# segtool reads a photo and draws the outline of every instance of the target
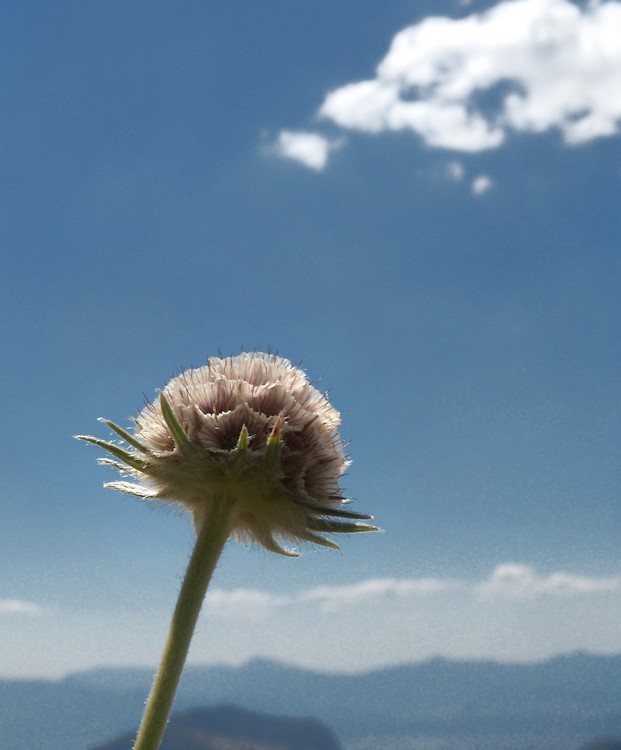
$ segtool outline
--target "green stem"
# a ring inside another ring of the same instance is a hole
[[[182,584],[158,671],[155,677],[134,745],[134,750],[155,750],[159,748],[168,719],[195,627],[208,586],[230,531],[230,521],[234,508],[234,503],[227,496],[213,501],[213,506],[201,525],[190,561]]]

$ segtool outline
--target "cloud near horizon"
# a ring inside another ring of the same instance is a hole
[[[485,598],[526,599],[533,599],[543,597],[562,597],[609,592],[619,589],[621,582],[621,576],[615,576],[607,578],[593,578],[569,574],[562,572],[555,572],[545,576],[539,576],[531,566],[508,563],[496,567],[491,576],[485,581],[476,587],[477,594]]]
[[[35,603],[23,600],[15,599],[0,599],[0,615],[20,615],[37,616],[43,613],[40,606]]]
[[[582,7],[569,0],[506,0],[480,13],[474,13],[458,19],[433,15],[396,33],[373,78],[346,84],[328,93],[318,111],[319,117],[342,128],[374,135],[392,131],[409,131],[420,137],[427,146],[471,154],[501,146],[511,132],[536,134],[558,129],[567,145],[574,146],[620,133],[621,113],[621,1],[591,2]],[[295,159],[316,170],[325,169],[331,148],[315,133],[315,141],[296,140],[289,131],[282,131],[278,140],[278,155]]]
[[[452,579],[430,578],[385,578],[369,579],[348,585],[334,586],[320,586],[292,595],[279,595],[264,591],[252,589],[214,590],[208,593],[206,599],[207,606],[212,614],[222,617],[241,617],[253,620],[263,620],[279,608],[284,606],[316,604],[324,612],[333,612],[384,600],[388,601],[415,599],[453,592],[459,592],[476,599],[505,601],[509,600],[520,601],[545,598],[564,598],[612,592],[621,589],[621,575],[604,578],[578,576],[560,571],[541,576],[530,566],[513,563],[504,563],[496,567],[487,579],[477,582]]]
[[[285,596],[254,589],[213,590],[206,595],[206,602],[211,611],[220,616],[245,616],[251,619],[263,619],[278,607],[309,603],[318,604],[321,610],[325,612],[333,611],[385,598],[408,598],[436,593],[454,588],[458,584],[452,581],[431,578],[409,579],[383,578],[385,579],[370,579],[349,585],[337,586],[322,586],[310,589],[294,595]]]
[[[346,607],[386,598],[407,598],[424,596],[441,592],[456,588],[459,584],[452,580],[446,580],[431,578],[409,579],[401,579],[386,578],[382,579],[370,579],[349,585],[341,586],[320,586],[305,592],[296,598],[298,602],[316,602],[320,604],[322,611],[332,611]]]
[[[354,671],[442,656],[446,658],[531,661],[577,650],[621,654],[621,639],[618,626],[621,603],[621,573],[607,577],[588,577],[560,571],[542,573],[527,565],[503,562],[486,575],[471,579],[394,577],[364,579],[348,584],[315,586],[283,592],[276,582],[272,591],[248,588],[212,589],[207,595],[201,623],[193,637],[193,663],[220,662],[223,653],[232,664],[254,658],[269,658],[318,669]],[[11,644],[1,668],[5,675],[60,675],[97,664],[155,664],[161,649],[161,631],[150,610],[130,606],[126,614],[98,607],[84,612],[42,609],[31,602],[5,598],[0,609],[5,642]],[[32,649],[33,632],[41,643],[57,642],[58,649]],[[19,613],[23,627],[15,627]],[[168,616],[167,606],[161,615]]]

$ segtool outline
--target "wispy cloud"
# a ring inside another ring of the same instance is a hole
[[[446,174],[448,178],[456,182],[463,180],[465,173],[465,169],[462,163],[456,160],[452,160],[446,164]]]
[[[619,589],[621,582],[621,576],[616,576],[605,578],[599,578],[574,575],[562,572],[554,572],[543,576],[536,573],[532,567],[520,564],[507,563],[499,566],[495,569],[489,579],[476,586],[476,592],[482,597],[489,599],[497,598],[510,599],[531,599],[543,597],[563,597],[593,594],[613,591]]]
[[[42,609],[38,604],[24,600],[14,599],[0,599],[0,615],[20,615],[37,616],[42,614]]]
[[[494,185],[493,181],[490,176],[486,175],[480,175],[473,179],[471,185],[471,189],[472,193],[476,196],[481,196],[486,194],[492,189]]]
[[[315,171],[322,171],[327,165],[329,154],[343,145],[343,140],[331,140],[324,136],[313,132],[283,130],[279,134],[275,142],[268,148],[268,152],[280,158],[294,160]]]
[[[299,602],[318,602],[324,611],[331,611],[354,605],[357,605],[381,599],[406,598],[423,596],[449,590],[458,584],[453,580],[429,578],[407,579],[382,578],[384,579],[370,579],[346,586],[322,586],[309,590],[298,597]]]
[[[621,588],[621,576],[598,578],[575,575],[563,572],[554,572],[541,576],[530,566],[512,563],[505,563],[496,567],[487,579],[475,581],[446,578],[375,578],[338,586],[321,586],[309,589],[296,594],[282,595],[254,589],[214,590],[207,595],[207,605],[212,614],[222,617],[239,617],[254,620],[262,620],[281,607],[288,606],[317,605],[322,612],[332,612],[365,605],[383,600],[389,601],[417,599],[453,592],[460,592],[471,598],[491,600],[523,600],[547,597],[568,597],[610,592]]]
[[[459,19],[432,16],[397,33],[374,78],[344,85],[329,93],[320,107],[319,115],[343,128],[378,134],[385,131],[411,130],[429,146],[465,152],[476,152],[500,146],[510,131],[538,133],[557,128],[567,144],[575,145],[618,133],[621,116],[621,2],[591,2],[581,6],[567,0],[516,0],[500,3],[482,13],[474,13]],[[328,153],[324,146],[315,162],[324,166]]]
[[[253,589],[238,588],[228,591],[214,589],[206,594],[206,604],[210,612],[220,617],[243,617],[253,620],[261,620],[268,616],[274,608],[290,603],[291,599],[264,591]]]
[[[207,594],[206,600],[211,612],[224,617],[237,616],[244,616],[250,619],[263,619],[272,611],[280,607],[312,603],[318,605],[322,611],[331,611],[364,604],[381,599],[400,599],[430,595],[454,588],[460,583],[449,579],[422,578],[416,579],[404,579],[385,578],[381,579],[369,579],[348,585],[336,586],[321,586],[287,596],[254,589],[215,590]]]

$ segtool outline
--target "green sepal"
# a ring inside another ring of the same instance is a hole
[[[82,440],[93,444],[107,451],[120,460],[131,467],[137,470],[145,473],[149,473],[149,468],[145,462],[113,444],[108,442],[91,436],[77,435],[76,439]]]
[[[97,464],[108,466],[114,468],[123,473],[127,473],[128,467],[124,464],[113,459],[105,457],[101,457],[97,459]]]
[[[371,515],[359,513],[341,508],[336,508],[306,500],[297,496],[292,493],[287,494],[288,499],[305,508],[311,511],[318,516],[331,516],[356,520],[369,520],[373,518]]]
[[[341,551],[341,547],[337,543],[332,540],[313,533],[312,531],[307,530],[299,535],[300,537],[309,542],[325,547],[339,551]]]
[[[173,412],[168,402],[163,393],[160,396],[160,405],[163,416],[176,446],[179,450],[183,450],[189,446],[190,442],[189,438]]]
[[[284,556],[292,558],[296,558],[300,556],[299,552],[282,547],[276,542],[271,534],[261,535],[260,543],[269,551]]]
[[[142,453],[150,453],[149,449],[141,443],[129,433],[122,428],[111,421],[103,418],[98,419],[119,436],[127,443]]]
[[[103,484],[105,488],[113,489],[129,495],[140,497],[144,499],[154,499],[158,497],[158,493],[154,490],[149,490],[140,485],[121,481],[116,481]]]
[[[268,466],[273,467],[277,466],[280,462],[281,448],[281,441],[280,437],[282,426],[282,421],[279,417],[275,422],[271,432],[267,440],[264,457],[265,462]]]
[[[316,531],[328,533],[359,533],[380,531],[379,527],[367,524],[349,523],[340,521],[317,518],[310,518],[307,525],[312,529]]]
[[[244,451],[248,448],[249,440],[249,433],[247,428],[245,424],[242,427],[236,446],[236,451]]]

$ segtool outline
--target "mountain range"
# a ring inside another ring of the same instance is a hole
[[[190,667],[185,671],[175,705],[176,713],[200,707],[234,705],[253,711],[292,717],[315,717],[334,732],[347,750],[402,750],[409,749],[476,750],[579,750],[597,738],[621,737],[621,655],[606,656],[578,653],[532,664],[501,664],[496,662],[435,660],[349,675],[316,672],[258,659],[240,667]],[[0,748],[10,750],[88,750],[123,733],[132,733],[138,723],[153,674],[149,669],[105,668],[71,674],[60,680],[0,680]]]

